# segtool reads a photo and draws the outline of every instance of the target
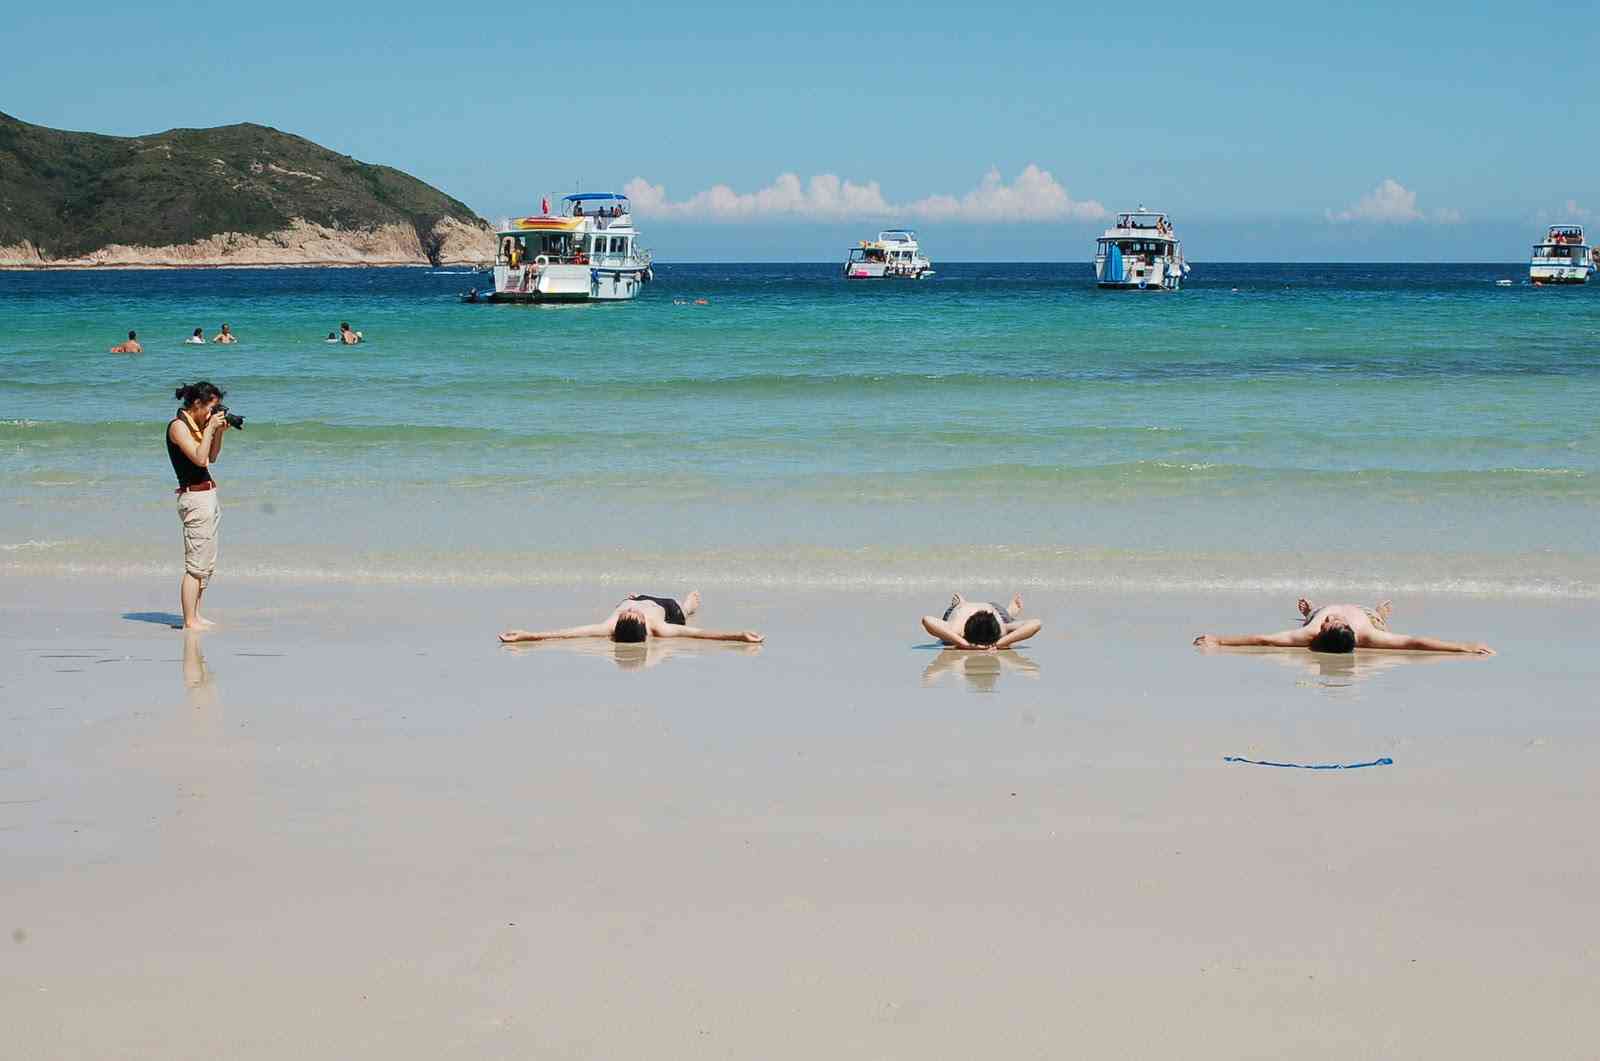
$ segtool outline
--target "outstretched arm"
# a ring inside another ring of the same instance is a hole
[[[1242,635],[1236,636],[1203,634],[1195,638],[1194,645],[1201,647],[1302,647],[1308,645],[1315,635],[1315,631],[1308,627],[1298,627],[1293,629],[1271,634]]]
[[[1021,623],[1007,624],[1006,632],[996,644],[996,649],[1004,649],[1035,636],[1042,628],[1042,623],[1038,620],[1031,620]]]
[[[958,632],[943,620],[932,616],[924,616],[921,621],[923,628],[931,635],[945,644],[961,649],[971,649],[975,647],[970,643]]]
[[[613,627],[608,623],[596,623],[553,631],[539,632],[520,630],[508,630],[499,636],[500,642],[509,644],[513,643],[576,638],[610,636]]]
[[[1481,643],[1462,643],[1427,637],[1397,634],[1382,630],[1374,630],[1362,635],[1359,646],[1383,649],[1490,655],[1495,654],[1490,647]]]
[[[684,625],[678,625],[660,622],[651,625],[651,632],[660,638],[684,638],[751,643],[760,643],[764,641],[763,636],[753,631],[715,631]]]

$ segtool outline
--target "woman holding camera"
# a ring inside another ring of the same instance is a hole
[[[224,392],[206,380],[178,387],[174,396],[184,403],[167,426],[167,452],[177,479],[177,506],[182,525],[185,565],[180,590],[184,630],[204,629],[214,625],[200,615],[199,605],[216,565],[218,550],[217,535],[220,517],[216,486],[208,468],[221,454],[223,435],[229,427],[225,409],[219,405]]]

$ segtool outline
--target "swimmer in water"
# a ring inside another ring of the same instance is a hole
[[[126,341],[113,346],[109,352],[116,354],[142,354],[142,345],[138,342],[135,330],[130,330]]]
[[[666,638],[686,638],[758,644],[765,639],[755,631],[711,631],[687,625],[687,619],[698,611],[700,600],[699,592],[691,592],[680,604],[677,600],[640,594],[631,594],[616,606],[607,618],[598,623],[545,632],[509,630],[499,635],[500,642],[507,644],[577,638],[606,638],[619,643],[645,642],[649,637]]]
[[[221,324],[219,333],[211,340],[216,343],[227,344],[237,343],[237,338],[231,333],[228,323]]]
[[[1192,643],[1200,648],[1231,647],[1261,647],[1306,648],[1314,652],[1349,653],[1358,648],[1492,655],[1494,651],[1487,644],[1455,642],[1427,637],[1397,634],[1387,629],[1387,622],[1392,610],[1392,602],[1385,601],[1372,610],[1351,603],[1315,607],[1304,597],[1297,602],[1304,621],[1300,627],[1276,633],[1237,636],[1201,634]]]
[[[955,593],[942,617],[924,616],[921,621],[923,629],[947,646],[965,650],[995,650],[1004,649],[1034,636],[1043,628],[1039,620],[1017,621],[1024,605],[1021,594],[1016,594],[1006,606],[990,602],[970,603],[959,593]]]

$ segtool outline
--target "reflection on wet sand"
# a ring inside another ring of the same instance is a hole
[[[924,686],[931,686],[945,674],[959,674],[972,692],[994,692],[1002,673],[1008,670],[1029,678],[1039,678],[1041,669],[1038,663],[1012,649],[991,652],[943,648],[923,671],[922,682]]]
[[[1352,653],[1323,653],[1297,649],[1253,648],[1219,648],[1212,651],[1230,654],[1257,656],[1301,673],[1305,679],[1300,683],[1331,688],[1346,688],[1395,668],[1448,662],[1475,658],[1446,653],[1374,650],[1358,650]]]
[[[652,637],[641,643],[619,643],[603,638],[567,639],[506,644],[504,650],[518,654],[545,651],[562,651],[588,657],[609,659],[621,670],[640,670],[656,666],[676,655],[696,656],[710,653],[752,656],[761,652],[762,644],[680,640]]]
[[[184,634],[182,669],[183,679],[190,706],[197,709],[215,707],[217,703],[217,692],[214,675],[207,665],[201,645],[201,637],[197,632],[189,631]]]

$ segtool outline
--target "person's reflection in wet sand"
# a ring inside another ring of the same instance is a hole
[[[183,679],[190,706],[196,709],[213,709],[217,703],[217,692],[214,675],[207,666],[201,646],[201,637],[198,632],[193,630],[185,632],[182,667]]]
[[[584,656],[610,659],[620,670],[633,671],[654,667],[677,655],[729,654],[754,656],[764,647],[757,643],[719,642],[695,642],[651,638],[644,642],[623,643],[600,640],[566,640],[507,644],[506,649],[517,654],[540,652],[562,651]]]
[[[1409,652],[1291,653],[1270,649],[1246,648],[1219,649],[1222,654],[1250,656],[1268,660],[1302,674],[1304,678],[1297,684],[1334,689],[1350,688],[1392,669],[1449,662],[1461,658],[1450,654]]]
[[[1001,674],[1008,671],[1030,678],[1039,678],[1042,670],[1037,662],[1013,650],[989,652],[975,652],[943,647],[927,666],[922,674],[922,684],[926,687],[932,686],[945,674],[959,674],[965,681],[970,691],[987,693],[996,691]]]

